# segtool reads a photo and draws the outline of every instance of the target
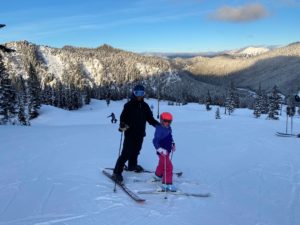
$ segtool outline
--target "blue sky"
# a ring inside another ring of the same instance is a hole
[[[0,43],[22,40],[26,40],[38,44],[47,45],[53,47],[62,47],[66,45],[81,47],[97,47],[105,43],[117,48],[137,52],[197,52],[218,51],[241,48],[247,46],[253,46],[285,45],[293,42],[300,41],[300,0],[266,0],[254,1],[236,0],[230,1],[222,0],[218,1],[202,0],[77,0],[53,0],[49,1],[17,0],[0,1],[0,24],[8,25],[0,31]]]

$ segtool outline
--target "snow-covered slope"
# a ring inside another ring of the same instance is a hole
[[[237,50],[229,51],[228,54],[235,56],[250,57],[259,55],[267,52],[271,50],[270,49],[265,47],[256,47],[250,46],[245,48]]]
[[[225,116],[221,108],[221,120],[215,120],[215,108],[209,112],[205,111],[205,106],[197,104],[190,104],[183,106],[168,106],[165,102],[161,102],[160,111],[169,111],[174,115],[173,132],[177,148],[172,158],[175,171],[183,171],[182,178],[174,178],[174,184],[181,190],[192,192],[209,192],[213,195],[209,198],[198,198],[169,195],[167,200],[163,195],[144,195],[146,202],[138,205],[119,189],[114,194],[112,182],[100,173],[103,168],[114,166],[118,153],[121,135],[117,130],[118,124],[111,124],[108,115],[112,112],[119,116],[125,101],[113,102],[108,106],[102,101],[93,100],[91,104],[77,111],[66,111],[43,105],[40,117],[33,121],[31,127],[9,126],[0,126],[0,225],[87,225],[102,224],[117,225],[122,224],[141,225],[161,225],[165,224],[180,225],[259,225],[300,225],[300,173],[299,138],[279,138],[274,135],[275,131],[285,131],[285,115],[278,121],[265,120],[265,117],[254,119],[251,111],[244,109],[236,110],[232,116]],[[147,134],[138,162],[147,169],[154,169],[157,163],[157,158],[152,143],[154,128],[147,125]],[[124,172],[125,183],[134,191],[156,188],[157,184],[149,183],[135,183],[134,179],[149,179],[151,175]],[[294,133],[300,133],[300,119],[298,115],[294,119]],[[157,111],[157,103],[150,99],[148,103],[154,106],[155,116]]]

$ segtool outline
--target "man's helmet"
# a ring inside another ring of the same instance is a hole
[[[300,98],[299,95],[295,95],[295,100],[296,102],[300,102]]]
[[[133,92],[134,96],[139,97],[143,97],[145,94],[145,89],[143,85],[136,85],[133,90]]]

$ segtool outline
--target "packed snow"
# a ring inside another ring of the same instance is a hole
[[[108,107],[105,101],[93,100],[90,104],[77,111],[68,111],[44,105],[41,109],[41,115],[31,123],[31,127],[13,126],[0,126],[0,225],[116,225],[120,224],[141,225],[274,225],[300,225],[300,139],[291,137],[276,137],[275,131],[286,132],[286,118],[284,109],[279,121],[267,120],[265,116],[255,120],[251,111],[247,109],[237,109],[232,116],[224,115],[224,108],[220,109],[221,119],[215,119],[216,106],[210,111],[205,111],[205,106],[193,103],[182,106],[170,106],[165,102],[161,102],[160,111],[169,111],[175,116],[172,124],[173,134],[177,148],[172,157],[175,171],[183,171],[183,177],[174,177],[174,183],[179,190],[194,193],[211,193],[211,197],[205,198],[190,197],[168,194],[166,200],[164,194],[140,195],[147,200],[143,203],[137,203],[130,198],[119,188],[113,193],[114,184],[100,172],[106,167],[113,167],[117,158],[122,134],[118,130],[118,124],[112,124],[107,116],[114,112],[118,118],[126,100],[113,102]],[[147,124],[147,132],[138,163],[148,170],[154,170],[158,160],[152,141],[155,129]],[[134,191],[155,189],[160,184],[148,182],[152,174],[123,172],[125,182],[130,189]],[[300,133],[300,118],[298,114],[293,121],[293,133]],[[154,106],[154,115],[157,116],[157,101],[149,99],[145,101]],[[288,132],[292,129],[288,120]],[[138,179],[145,182],[134,182]]]

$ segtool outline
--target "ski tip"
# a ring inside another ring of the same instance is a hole
[[[211,193],[208,193],[203,196],[205,197],[211,197],[212,196]]]
[[[183,175],[183,172],[180,172],[176,173],[177,176],[180,177]]]

